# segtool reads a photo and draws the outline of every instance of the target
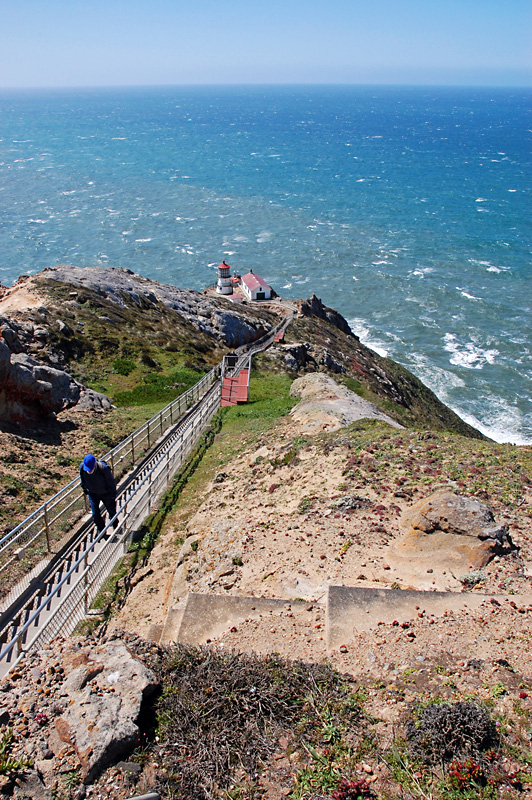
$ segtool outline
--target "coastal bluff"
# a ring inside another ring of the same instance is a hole
[[[122,268],[58,266],[31,276],[21,276],[11,288],[0,288],[0,421],[26,425],[81,403],[81,409],[109,410],[114,398],[89,387],[119,357],[140,353],[147,367],[159,370],[163,354],[183,352],[188,363],[202,370],[210,367],[231,350],[261,338],[288,312],[280,303],[232,302],[223,297],[162,284]],[[341,375],[356,382],[356,386],[374,402],[401,424],[418,421],[440,429],[449,429],[474,438],[483,436],[446,406],[408,370],[364,346],[351,331],[345,319],[314,295],[298,302],[298,310],[284,341],[257,359],[258,364],[296,376],[317,370]]]
[[[224,410],[192,472],[175,486],[101,591],[97,605],[73,637],[59,637],[27,658],[0,685],[0,736],[8,756],[21,766],[0,775],[1,796],[119,800],[156,791],[163,796],[207,798],[298,797],[304,781],[345,774],[374,798],[408,796],[409,785],[393,768],[392,755],[403,747],[422,710],[452,714],[458,730],[473,716],[497,752],[485,766],[497,787],[532,781],[527,752],[532,705],[531,449],[492,443],[461,421],[407,370],[363,346],[341,316],[314,296],[298,303],[283,340],[255,357],[250,404]],[[0,497],[3,529],[76,474],[84,452],[104,453],[165,402],[166,393],[180,394],[187,376],[193,382],[237,345],[214,329],[214,320],[234,312],[233,335],[252,342],[279,322],[286,310],[273,304],[238,304],[165,286],[121,270],[58,268],[21,281],[2,295],[2,336],[12,364],[17,354],[68,376],[68,385],[85,387],[110,403],[83,409],[79,400],[27,426],[4,421],[0,428]],[[504,789],[507,800],[525,800],[525,792]],[[419,780],[432,780],[433,768],[420,766]],[[333,785],[319,786],[318,798],[331,798]],[[192,622],[204,622],[202,639],[195,637]],[[444,800],[446,786],[432,797]]]

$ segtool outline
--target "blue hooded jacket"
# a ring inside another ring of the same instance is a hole
[[[117,487],[113,474],[109,466],[103,461],[96,461],[96,467],[93,473],[89,473],[83,467],[83,463],[80,467],[80,479],[83,491],[91,495],[100,496],[109,494],[112,498],[116,497]]]

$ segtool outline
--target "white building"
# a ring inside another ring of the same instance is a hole
[[[251,271],[241,277],[241,288],[248,299],[253,300],[267,300],[271,299],[272,293],[272,289],[260,276],[256,275]]]

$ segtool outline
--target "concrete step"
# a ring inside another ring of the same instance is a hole
[[[445,611],[475,610],[493,598],[501,604],[513,601],[521,605],[532,605],[532,595],[523,596],[495,595],[471,593],[434,592],[357,587],[329,586],[326,597],[326,632],[327,650],[334,650],[353,641],[356,635],[376,627],[379,622],[392,623],[395,619],[399,622],[415,619],[420,612],[424,610],[426,616],[442,616]],[[279,611],[289,603],[296,622],[299,615],[307,621],[306,611],[309,605],[308,601],[296,601],[286,598],[264,598],[260,597],[189,593],[184,602],[178,607],[169,610],[160,641],[165,644],[179,642],[189,645],[201,645],[226,633],[246,620],[256,619],[269,612]]]
[[[285,599],[277,599],[220,595],[213,595],[189,593],[186,600],[179,626],[174,638],[161,639],[161,643],[167,643],[171,641],[178,641],[184,644],[193,645],[203,644],[230,630],[247,619],[257,619],[262,614],[281,609],[289,602]],[[298,606],[305,607],[309,604],[298,600],[297,602],[290,602],[293,610]],[[172,621],[165,628],[163,635],[168,637],[172,628]],[[173,624],[173,629],[176,629],[176,618]],[[171,608],[169,615],[176,610]]]
[[[426,616],[441,616],[446,611],[474,610],[494,598],[501,604],[513,601],[520,605],[532,602],[532,596],[493,595],[467,592],[441,592],[336,586],[329,586],[327,597],[326,630],[328,650],[335,649],[352,641],[356,635],[376,627],[378,622],[391,623],[395,620],[399,622],[415,619],[420,612],[424,611]]]

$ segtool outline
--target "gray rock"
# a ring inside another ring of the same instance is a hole
[[[404,517],[403,525],[426,534],[430,534],[438,531],[476,538],[482,541],[491,540],[501,545],[508,539],[508,526],[497,524],[491,510],[482,503],[473,498],[460,496],[448,490],[441,490],[415,504]]]
[[[19,337],[13,327],[5,323],[0,327],[0,331],[5,341],[12,353],[19,353],[23,352],[23,347],[19,338]]]
[[[80,385],[80,395],[79,400],[76,406],[76,410],[85,411],[91,410],[94,411],[108,411],[112,409],[113,405],[110,399],[105,395],[87,387]]]
[[[64,685],[69,697],[69,704],[62,716],[56,720],[56,730],[61,740],[74,748],[80,762],[85,783],[90,783],[107,764],[126,755],[136,744],[139,731],[137,724],[142,702],[157,686],[154,675],[145,666],[130,655],[124,643],[120,641],[111,641],[91,651],[88,662],[72,670]]]
[[[44,785],[39,774],[36,770],[29,770],[16,779],[13,793],[13,797],[19,800],[52,800],[52,794]]]
[[[80,385],[66,372],[44,365],[25,353],[12,353],[5,341],[0,340],[0,420],[24,424],[41,419],[76,404],[80,396]]]

